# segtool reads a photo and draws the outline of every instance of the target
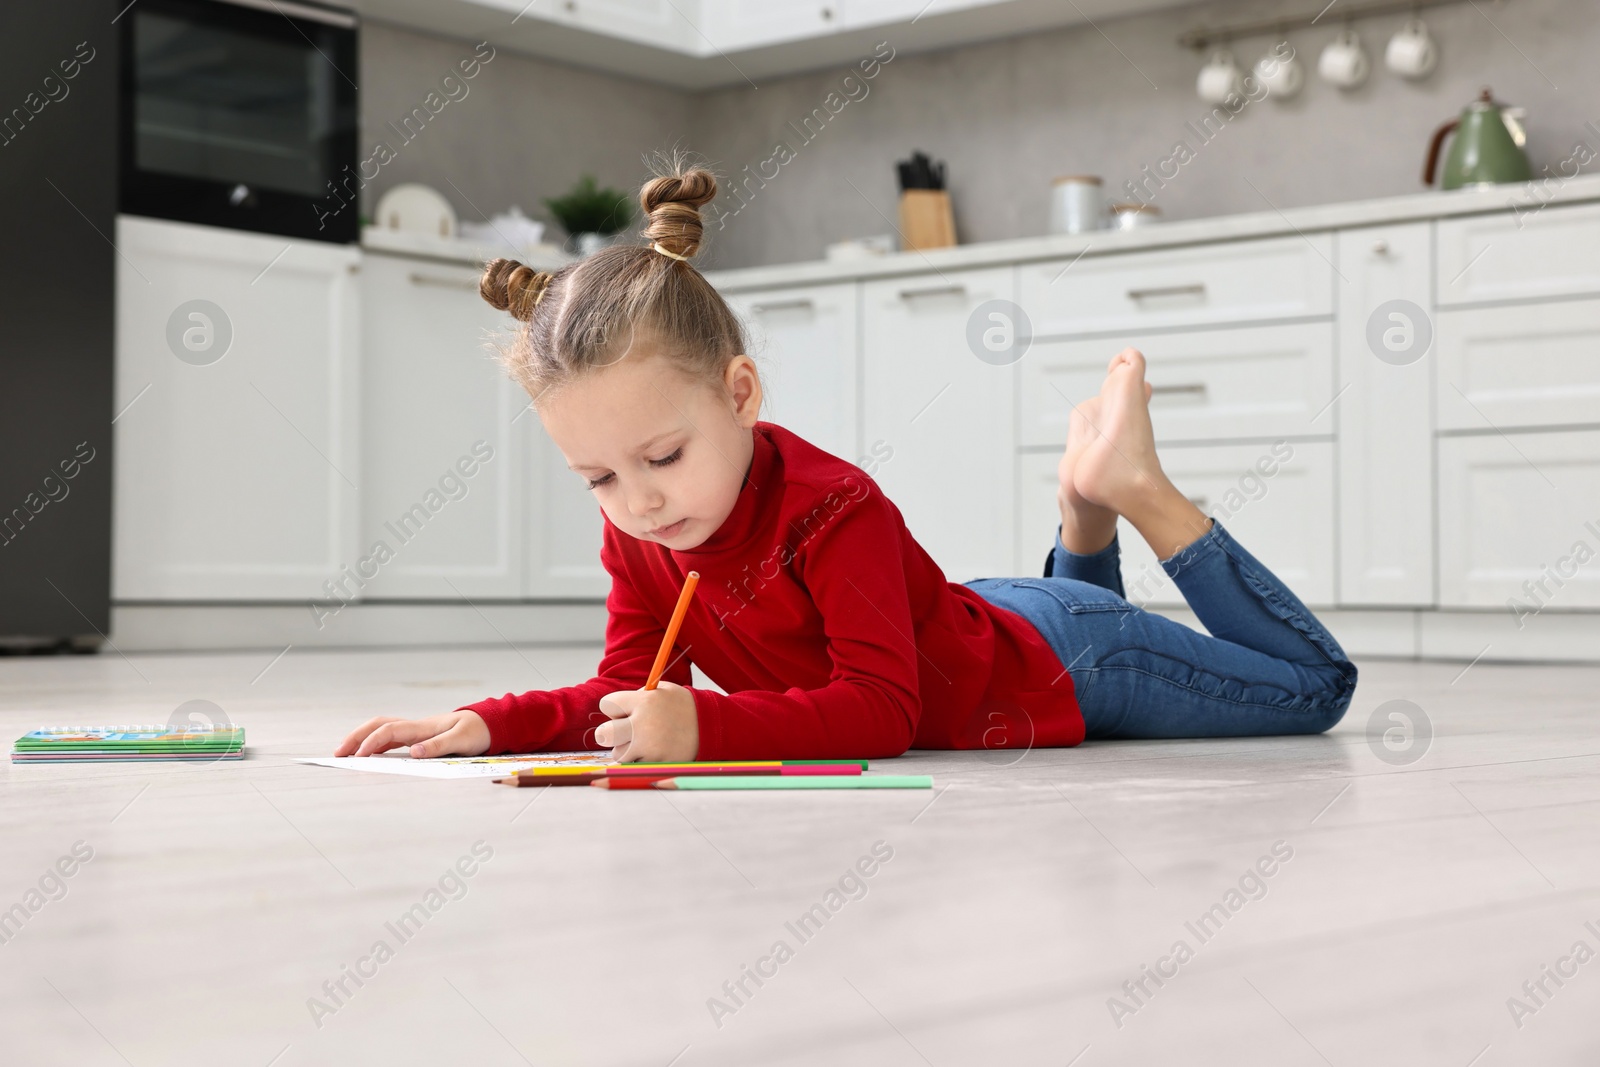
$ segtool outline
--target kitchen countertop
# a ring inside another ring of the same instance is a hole
[[[573,256],[556,245],[546,244],[515,250],[508,244],[495,244],[395,230],[377,226],[366,226],[361,231],[360,244],[364,251],[405,255],[466,264],[481,268],[489,260],[500,257],[514,257],[531,267],[553,270],[573,260]]]
[[[1103,230],[1082,234],[1037,236],[919,252],[913,251],[844,262],[812,261],[705,272],[708,279],[722,291],[735,291],[928,273],[1034,261],[1322,231],[1365,225],[1510,211],[1514,205],[1530,212],[1541,205],[1600,201],[1600,174],[1575,177],[1564,182],[1528,183],[1472,190],[1430,191],[1394,197],[1156,223],[1137,230]],[[360,241],[365,251],[414,256],[480,266],[490,258],[511,254],[505,249],[471,241],[366,227]],[[517,257],[532,267],[554,270],[574,257],[554,245],[542,245]]]
[[[719,290],[732,291],[926,273],[1043,260],[1299,233],[1306,233],[1373,224],[1509,211],[1514,206],[1530,212],[1539,206],[1600,200],[1600,173],[1560,181],[1530,182],[1474,190],[1430,191],[1402,196],[1158,223],[1134,230],[1105,230],[1082,234],[1031,237],[918,252],[914,251],[845,262],[814,261],[707,272],[706,276]]]

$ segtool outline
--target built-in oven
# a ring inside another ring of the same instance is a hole
[[[344,243],[357,240],[357,20],[350,11],[294,0],[139,0],[121,13],[120,210],[125,213]]]

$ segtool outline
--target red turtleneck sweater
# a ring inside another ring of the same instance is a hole
[[[483,717],[491,732],[490,752],[593,749],[595,728],[606,720],[597,703],[605,693],[643,688],[688,570],[699,571],[699,581],[663,677],[688,688],[691,662],[726,692],[692,688],[698,718],[699,760],[897,756],[907,749],[1017,748],[1077,745],[1085,735],[1070,676],[1051,647],[1027,620],[950,581],[908,531],[898,509],[859,467],[825,452],[774,423],[756,422],[752,462],[734,509],[715,533],[693,550],[680,551],[629,536],[606,521],[601,559],[611,577],[605,652],[594,679],[570,687],[491,698],[466,706]]]

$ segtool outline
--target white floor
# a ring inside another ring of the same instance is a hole
[[[4,1063],[21,1065],[602,1064],[691,1067],[704,1064],[1058,1064],[1488,1065],[1600,1063],[1600,801],[1600,668],[1366,662],[1353,709],[1331,735],[1305,739],[1099,744],[1007,755],[916,753],[882,767],[934,774],[936,793],[734,795],[544,791],[367,775],[296,765],[371,713],[422,714],[481,696],[587,678],[596,648],[188,654],[0,660],[0,727],[12,737],[41,724],[162,721],[185,700],[210,699],[249,730],[250,761],[203,767],[7,766],[0,784],[1,908],[38,906],[0,949]],[[1422,707],[1433,727],[1387,763],[1367,741],[1368,718],[1394,698]],[[50,898],[27,894],[76,843],[94,853]],[[403,942],[388,926],[418,902],[437,907]],[[1285,859],[1241,895],[1228,894],[1274,846]],[[480,841],[475,874],[427,894]],[[803,938],[790,926],[816,904],[828,919]],[[862,856],[874,874],[828,896]],[[1203,941],[1190,926],[1217,903],[1222,914]],[[1129,995],[1146,964],[1169,976]],[[1181,939],[1189,958],[1160,963]],[[393,956],[367,958],[381,939]]]

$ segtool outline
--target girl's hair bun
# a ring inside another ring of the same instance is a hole
[[[555,277],[549,272],[537,271],[515,260],[499,258],[487,264],[480,280],[479,293],[492,307],[507,311],[520,321],[531,321],[535,306]]]
[[[645,184],[640,192],[640,203],[649,220],[643,235],[646,239],[677,255],[690,257],[699,247],[703,238],[703,227],[699,209],[716,197],[717,181],[710,171],[698,166],[673,174],[655,178]]]

